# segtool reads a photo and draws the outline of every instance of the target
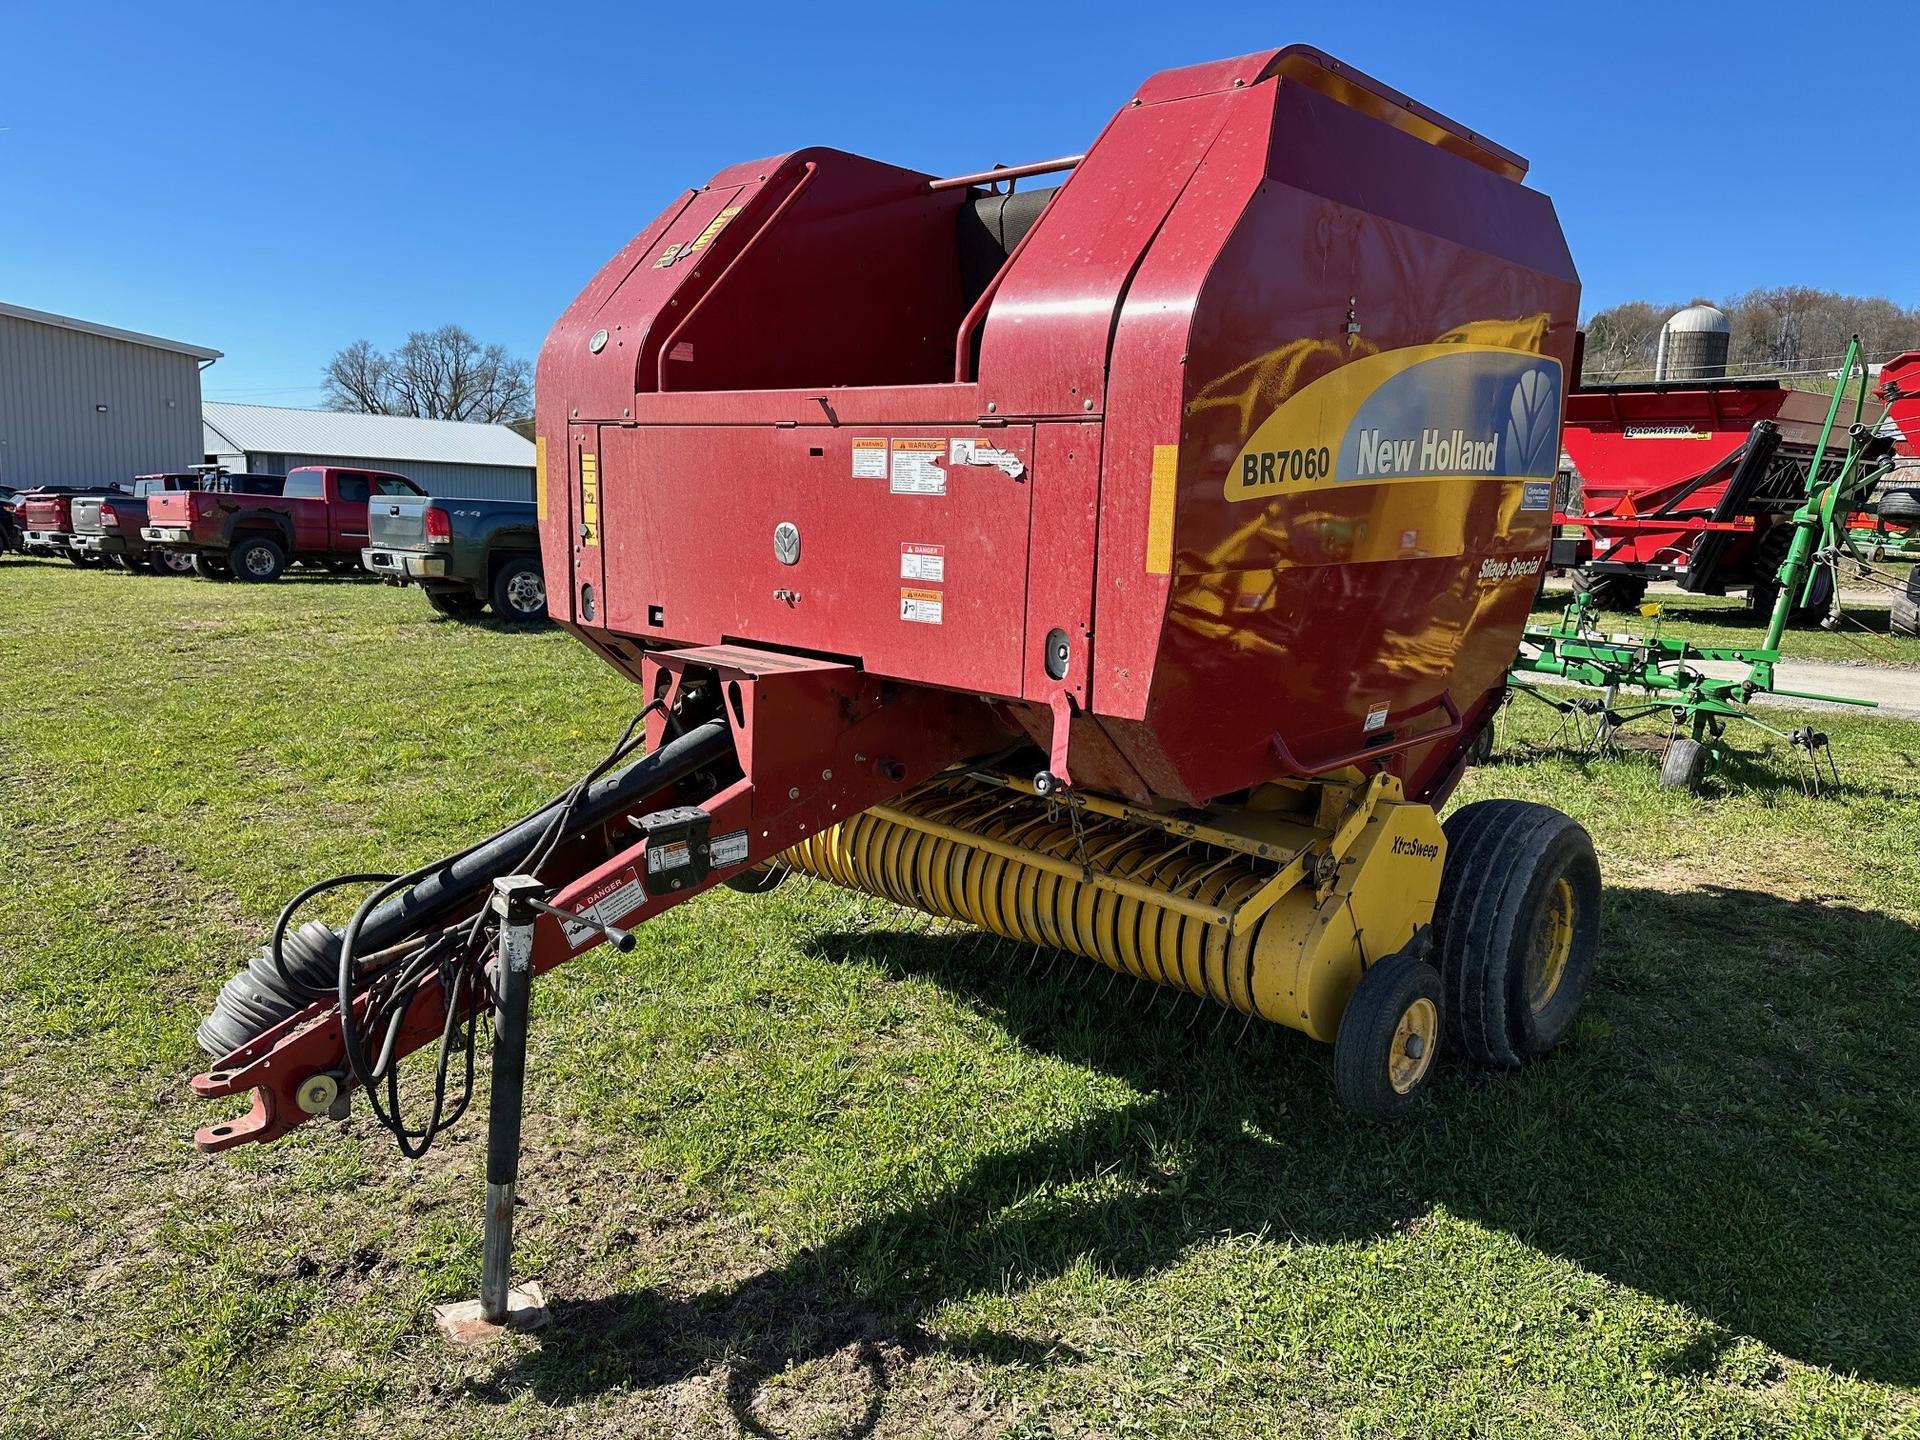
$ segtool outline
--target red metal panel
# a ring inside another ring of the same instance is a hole
[[[604,503],[602,487],[601,427],[589,424],[574,424],[566,427],[565,486],[572,525],[569,533],[570,565],[558,573],[572,573],[572,584],[566,613],[586,623],[605,624],[605,562]],[[592,600],[593,616],[587,614],[588,600]]]
[[[1022,695],[1045,705],[1062,692],[1082,711],[1089,705],[1096,537],[1099,513],[1101,425],[1057,423],[1036,427],[1032,493],[1032,530],[1027,567],[1029,590],[1026,617]],[[1047,670],[1047,640],[1055,628],[1066,631],[1070,646],[1064,679],[1055,679]]]
[[[1196,296],[1262,178],[1272,130],[1273,84],[1251,89],[1232,89],[1201,102],[1211,108],[1218,137],[1191,178],[1130,285],[1116,328],[1110,360],[1111,411],[1105,422],[1094,705],[1104,717],[1138,719],[1145,715],[1173,577],[1173,539],[1164,539],[1164,554],[1149,555],[1149,532],[1157,503],[1162,526],[1171,531],[1180,479],[1225,467],[1227,454],[1211,457],[1180,448],[1186,400],[1183,384]],[[1170,485],[1163,469],[1156,494],[1156,451],[1161,464],[1175,466]]]
[[[1570,363],[1578,290],[1550,205],[1493,170],[1388,127],[1304,85],[1283,81],[1269,87],[1273,137],[1262,182],[1204,275],[1185,348],[1172,595],[1151,675],[1144,728],[1108,727],[1136,767],[1168,793],[1199,798],[1239,789],[1275,772],[1274,732],[1302,759],[1348,753],[1371,734],[1375,715],[1408,716],[1417,729],[1438,728],[1443,695],[1467,711],[1499,685],[1525,619],[1550,526],[1547,492],[1536,480],[1525,510],[1518,478],[1311,484],[1272,500],[1230,498],[1233,461],[1260,425],[1312,382],[1362,358],[1443,342]],[[1125,337],[1115,347],[1115,387],[1102,507],[1103,536],[1096,711],[1138,715],[1140,667],[1109,649],[1111,634],[1154,608],[1114,589],[1125,549],[1116,517],[1149,488],[1139,451],[1122,460],[1121,426],[1150,402],[1119,399]],[[1416,794],[1441,771],[1443,757],[1417,751],[1394,759]],[[1163,348],[1142,352],[1143,389],[1173,367]],[[1240,162],[1227,132],[1203,169],[1227,173]]]
[[[1001,415],[1082,414],[1104,408],[1108,341],[1133,270],[1221,124],[1223,112],[1217,96],[1122,110],[1060,191],[1004,273],[984,323],[978,374],[982,397]]]
[[[1895,443],[1897,452],[1904,455],[1920,455],[1920,351],[1911,351],[1896,357],[1883,366],[1878,394],[1887,404],[1889,417],[1899,431]]]
[[[706,645],[733,639],[858,659],[869,670],[904,680],[1012,697],[1020,694],[1033,443],[1031,426],[601,427],[602,504],[609,537],[602,626],[657,642]],[[996,464],[955,463],[956,440],[1007,453],[1018,475]],[[798,559],[785,565],[776,549],[775,530],[784,523],[798,529]]]

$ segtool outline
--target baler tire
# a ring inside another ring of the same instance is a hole
[[[1889,613],[1889,630],[1892,635],[1908,638],[1920,639],[1920,564],[1911,567],[1904,585],[1893,593]]]
[[[1416,950],[1403,950],[1374,963],[1363,972],[1342,1014],[1334,1044],[1334,1082],[1337,1099],[1349,1111],[1368,1120],[1396,1119],[1414,1104],[1430,1079],[1441,1041],[1443,1012],[1442,977]],[[1418,1037],[1417,1053],[1411,1044]]]
[[[1681,789],[1697,793],[1705,777],[1709,753],[1705,746],[1691,739],[1678,738],[1671,741],[1664,755],[1658,784],[1663,788]]]
[[[191,558],[191,567],[194,574],[201,579],[224,581],[232,578],[231,569],[225,561],[200,553],[194,553]]]
[[[278,579],[283,574],[287,564],[285,551],[277,541],[265,535],[245,535],[235,540],[229,551],[228,566],[234,579],[246,583],[267,583]],[[257,564],[250,560],[249,556],[258,556],[262,559]]]
[[[1443,980],[1449,1045],[1479,1065],[1512,1069],[1551,1050],[1570,1028],[1586,989],[1598,947],[1600,875],[1590,836],[1575,820],[1550,807],[1514,800],[1492,800],[1465,806],[1445,822],[1448,848],[1435,915],[1433,954]]]
[[[1596,573],[1576,569],[1570,572],[1573,590],[1588,593],[1597,609],[1614,612],[1632,612],[1643,602],[1649,582],[1641,577],[1602,572]]]

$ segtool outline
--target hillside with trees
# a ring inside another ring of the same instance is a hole
[[[1851,296],[1798,285],[1751,290],[1724,300],[1695,299],[1678,303],[1624,302],[1598,312],[1587,321],[1584,375],[1589,381],[1642,380],[1652,377],[1658,335],[1665,320],[1687,304],[1712,304],[1724,312],[1731,323],[1730,375],[1824,375],[1838,367],[1850,336],[1859,334],[1869,363],[1877,363],[1908,349],[1920,349],[1920,308],[1906,309],[1884,297]]]

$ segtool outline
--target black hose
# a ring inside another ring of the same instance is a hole
[[[479,906],[496,876],[542,865],[567,828],[589,829],[730,753],[726,721],[717,719],[690,728],[652,754],[600,779],[606,761],[578,782],[537,810],[468,847],[402,877],[413,884],[403,892],[385,876],[336,877],[305,889],[279,916],[272,939],[223,988],[195,1035],[202,1049],[215,1058],[223,1058],[318,998],[337,997],[342,936],[326,924],[311,921],[288,933],[299,907],[330,888],[356,880],[378,880],[390,898],[362,918],[353,953],[376,954],[416,935],[430,941],[432,925],[466,909],[479,921]],[[617,765],[623,747],[617,745],[608,758]]]

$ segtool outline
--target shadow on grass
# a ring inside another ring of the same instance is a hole
[[[1686,1306],[1721,1328],[1660,1363],[1673,1374],[1709,1371],[1738,1334],[1750,1334],[1791,1357],[1896,1384],[1920,1381],[1920,1294],[1910,1270],[1920,1243],[1920,1124],[1909,1060],[1920,1021],[1919,934],[1911,925],[1854,909],[1724,889],[1686,892],[1612,890],[1601,973],[1575,1035],[1552,1061],[1515,1076],[1445,1068],[1416,1116],[1395,1127],[1360,1124],[1334,1104],[1329,1051],[1289,1032],[1241,1020],[1071,958],[996,964],[1001,943],[975,935],[833,933],[816,942],[825,957],[939,984],[1032,1049],[1124,1078],[1140,1097],[1021,1149],[989,1157],[940,1197],[856,1224],[830,1243],[736,1284],[684,1299],[647,1290],[555,1306],[555,1324],[535,1349],[481,1389],[498,1399],[524,1388],[562,1404],[614,1387],[666,1385],[725,1366],[729,1406],[748,1433],[765,1433],[750,1411],[762,1383],[790,1366],[855,1347],[870,1375],[863,1411],[842,1433],[871,1430],[894,1361],[935,1348],[1039,1365],[1078,1359],[1071,1350],[1003,1335],[933,1337],[922,1322],[946,1302],[1044,1282],[1086,1258],[1110,1276],[1148,1276],[1217,1237],[1266,1231],[1312,1243],[1382,1238],[1439,1205],[1623,1284]]]

